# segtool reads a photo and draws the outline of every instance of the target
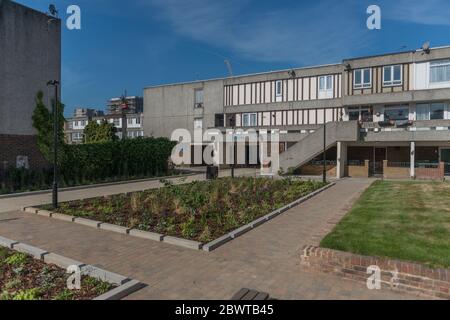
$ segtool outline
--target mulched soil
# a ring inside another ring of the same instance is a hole
[[[36,296],[37,299],[44,300],[52,300],[56,299],[67,300],[90,300],[114,288],[113,285],[88,277],[82,276],[81,290],[67,290],[67,280],[69,276],[65,270],[55,265],[45,263],[30,256],[4,248],[0,248],[0,300],[12,300],[16,294],[23,291],[37,288],[39,292]],[[11,263],[11,259],[7,260],[13,256],[21,258],[15,260],[15,263]]]

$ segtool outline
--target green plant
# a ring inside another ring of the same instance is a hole
[[[22,290],[15,294],[13,298],[13,300],[39,300],[42,295],[42,294],[39,288],[34,288],[32,289]]]
[[[84,130],[84,135],[85,143],[101,143],[113,141],[117,141],[116,131],[116,127],[112,123],[108,123],[105,119],[99,124],[95,121],[90,121]]]
[[[0,295],[0,301],[4,301],[11,300],[13,299],[13,295],[8,292],[9,291],[4,290]]]
[[[33,127],[37,130],[37,143],[40,150],[44,156],[49,162],[53,163],[53,155],[54,151],[53,140],[53,127],[54,119],[57,118],[59,123],[58,142],[59,146],[64,147],[65,144],[63,127],[65,122],[64,115],[64,105],[59,101],[55,102],[58,104],[58,114],[54,115],[45,105],[43,101],[44,95],[42,91],[39,91],[36,96],[36,106],[32,116]],[[58,162],[60,165],[64,157],[64,148],[60,148],[59,152]],[[56,103],[52,100],[52,104]]]
[[[113,286],[110,283],[99,280],[91,277],[88,277],[83,279],[82,285],[86,286],[89,289],[95,289],[96,294],[99,295],[103,294],[111,290]]]
[[[53,299],[54,300],[63,300],[67,301],[69,300],[73,300],[75,295],[74,294],[73,292],[68,289],[64,289],[64,290],[56,295]]]
[[[187,238],[191,238],[195,236],[197,231],[196,228],[196,221],[195,216],[190,216],[188,220],[185,223],[181,224],[181,232],[183,236]]]
[[[29,259],[27,255],[23,253],[16,253],[6,258],[5,263],[13,267],[21,267],[25,265]]]
[[[16,278],[17,279],[13,279],[6,283],[4,288],[7,290],[16,289],[20,286],[21,282],[21,280]]]

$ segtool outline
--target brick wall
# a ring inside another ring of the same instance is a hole
[[[301,255],[301,264],[305,267],[309,268],[313,270],[332,274],[359,282],[366,283],[370,275],[367,272],[369,266],[379,266],[381,273],[381,279],[380,283],[382,288],[389,288],[393,290],[404,291],[412,293],[446,299],[450,299],[450,269],[433,269],[417,263],[413,263],[385,258],[370,257],[344,252],[312,246],[305,246]]]
[[[362,166],[351,165],[347,166],[347,174],[349,177],[358,178],[368,178],[369,176],[369,160],[365,160],[365,164]]]
[[[395,167],[389,166],[389,164],[387,160],[383,161],[383,178],[386,179],[409,179],[411,178],[410,173],[410,168],[408,167]]]
[[[45,159],[39,150],[37,146],[37,140],[36,136],[22,135],[0,135],[0,171],[4,170],[10,167],[16,167],[16,156],[28,156],[28,158],[30,169],[36,169],[45,168],[49,167],[49,163]]]
[[[308,164],[303,166],[302,166],[300,170],[300,174],[305,175],[317,176],[323,174],[323,165],[318,165]],[[330,177],[336,177],[337,174],[335,165],[327,165],[326,169],[327,171],[327,176]]]
[[[445,176],[445,165],[442,161],[437,168],[416,168],[415,171],[416,179],[426,179],[439,180],[443,180]]]

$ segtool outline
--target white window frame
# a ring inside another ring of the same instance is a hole
[[[194,121],[194,129],[196,130],[203,129],[203,118],[195,118]],[[200,126],[196,125],[199,123],[202,125]]]
[[[195,108],[199,108],[203,107],[204,103],[204,90],[203,88],[199,88],[194,90],[194,102]],[[201,91],[201,101],[197,101],[198,93],[200,93]]]
[[[438,102],[436,103],[421,103],[416,105],[416,121],[420,121],[439,120],[443,120],[447,119],[448,115],[447,113],[448,111],[448,104],[444,102]],[[431,119],[432,110],[432,106],[434,105],[442,105],[443,107],[443,115],[442,119]],[[426,109],[426,119],[418,119],[418,109],[421,107],[425,107]]]
[[[257,113],[244,113],[242,117],[242,126],[245,127],[256,127],[258,123]],[[252,122],[252,117],[254,120],[254,125]],[[246,120],[247,117],[247,122]]]
[[[353,85],[354,89],[365,89],[372,88],[372,68],[360,68],[362,69],[358,69],[354,70],[353,79]],[[366,70],[369,70],[370,72],[370,78],[369,83],[365,83],[364,80],[364,74]],[[359,72],[361,73],[361,83],[356,83],[356,73]]]
[[[394,65],[384,66],[383,69],[383,87],[392,87],[399,86],[403,85],[403,69],[402,65],[396,64],[398,65]],[[400,80],[394,80],[394,76],[395,72],[394,73],[395,67],[400,67]],[[385,77],[386,69],[389,68],[390,70],[391,80],[389,81],[385,81]]]
[[[278,80],[277,82],[276,80],[275,89],[276,97],[278,98],[283,96],[283,82],[282,80]]]
[[[334,79],[333,75],[322,75],[324,76],[319,76],[318,81],[318,91],[319,95],[318,99],[328,99],[333,97],[334,87]],[[321,80],[324,79],[324,88],[321,88]],[[331,82],[331,88],[328,88],[329,82]]]
[[[450,85],[450,79],[446,81],[432,81],[431,76],[432,78],[432,72],[431,72],[433,67],[448,66],[450,66],[450,60],[441,60],[437,61],[433,61],[429,63],[429,83],[431,86],[436,85]]]

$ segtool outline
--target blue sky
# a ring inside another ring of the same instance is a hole
[[[79,5],[82,12],[82,30],[70,31],[64,27],[62,45],[62,98],[66,106],[66,114],[70,116],[75,106],[91,107],[103,109],[108,98],[121,95],[126,88],[129,95],[141,95],[145,86],[227,76],[227,69],[224,60],[230,60],[235,75],[304,66],[340,62],[343,58],[417,49],[427,40],[434,46],[450,45],[450,0],[402,0],[392,1],[340,0],[317,0],[313,1],[289,0],[126,0],[53,0],[64,22],[67,18],[66,9],[71,4]],[[372,4],[380,5],[382,12],[382,30],[368,30],[366,26],[366,8]],[[18,2],[45,12],[51,0],[16,0]]]

